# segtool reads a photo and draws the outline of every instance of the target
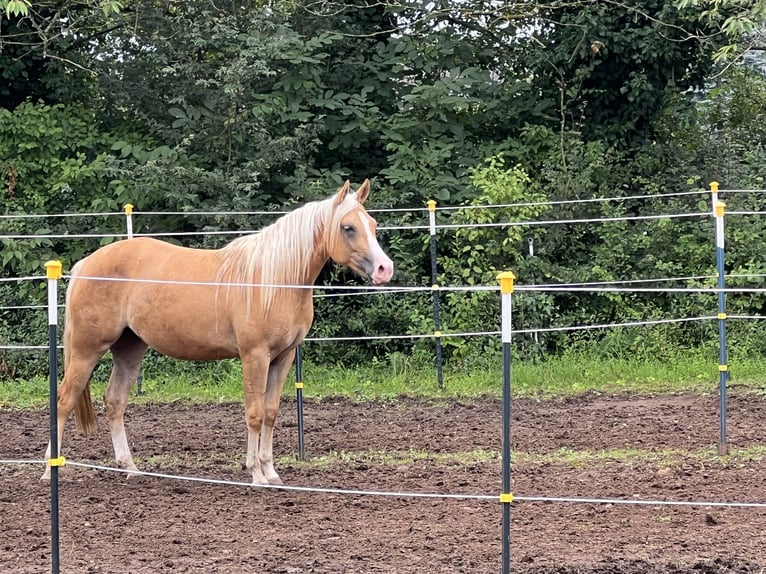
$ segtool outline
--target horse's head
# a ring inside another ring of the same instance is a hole
[[[332,219],[332,227],[328,236],[328,253],[336,263],[347,266],[361,275],[370,277],[373,284],[378,285],[386,283],[391,279],[394,269],[393,263],[380,246],[376,237],[376,221],[368,214],[363,205],[370,192],[370,182],[366,179],[356,192],[351,192],[348,180],[334,198],[335,208],[335,215]]]

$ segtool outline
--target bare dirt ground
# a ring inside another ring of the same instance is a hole
[[[501,564],[501,504],[495,500],[390,497],[267,490],[238,485],[196,483],[156,477],[127,478],[124,474],[68,466],[61,470],[61,571],[68,573],[428,573],[497,573]],[[728,423],[732,456],[717,457],[718,426],[717,399],[712,396],[587,396],[558,401],[516,400],[513,405],[513,490],[515,495],[686,501],[766,502],[766,398],[759,395],[732,395]],[[298,461],[295,404],[283,402],[276,438],[278,470],[287,485],[387,491],[498,495],[501,489],[501,407],[497,400],[439,403],[406,399],[358,404],[340,399],[305,404],[307,462]],[[747,508],[518,501],[512,505],[512,571],[524,573],[766,573],[766,508]],[[173,404],[129,407],[127,426],[135,458],[143,470],[248,483],[244,468],[245,429],[241,404],[193,406]],[[50,571],[50,486],[39,480],[42,464],[1,464],[0,469],[0,571],[24,574]],[[0,409],[0,459],[40,459],[47,441],[47,412]],[[103,418],[99,436],[84,437],[69,427],[63,453],[70,461],[113,464],[110,442]]]

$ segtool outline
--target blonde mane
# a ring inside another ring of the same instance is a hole
[[[274,303],[283,286],[307,284],[314,279],[308,277],[312,261],[319,250],[323,258],[329,257],[328,242],[338,238],[334,223],[358,205],[355,194],[348,194],[342,203],[337,206],[337,195],[324,200],[311,202],[285,215],[259,232],[238,238],[221,249],[222,265],[216,278],[217,282],[226,283],[265,285],[261,287],[238,286],[233,288],[240,294],[245,296],[248,313],[252,307],[254,289],[258,289],[264,314]],[[327,237],[324,233],[327,229],[333,230]],[[228,286],[227,295],[233,287]]]

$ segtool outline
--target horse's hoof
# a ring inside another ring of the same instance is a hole
[[[282,485],[284,484],[280,477],[276,476],[268,479],[268,484],[273,485]]]

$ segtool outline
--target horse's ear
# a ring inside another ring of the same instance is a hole
[[[369,179],[365,179],[362,185],[357,189],[356,194],[357,199],[361,205],[363,204],[369,195],[370,189],[370,183]]]
[[[336,199],[336,205],[340,205],[344,200],[350,189],[350,183],[347,179],[344,184],[338,192]]]

